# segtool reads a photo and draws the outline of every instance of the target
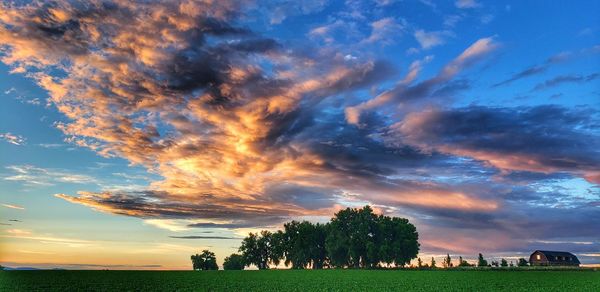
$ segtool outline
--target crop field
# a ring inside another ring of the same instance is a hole
[[[594,291],[600,291],[600,272],[588,271],[439,271],[389,270],[269,270],[265,271],[203,271],[199,272],[187,271],[10,271],[0,272],[0,291],[147,291],[152,290],[175,291],[356,291],[399,291],[403,290],[418,291]]]

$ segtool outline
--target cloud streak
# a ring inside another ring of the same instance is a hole
[[[0,139],[1,139],[11,144],[19,146],[25,145],[26,139],[19,135],[14,135],[9,132],[5,133],[0,133]]]
[[[7,208],[21,210],[25,210],[25,208],[17,205],[9,204],[1,204],[2,206]]]

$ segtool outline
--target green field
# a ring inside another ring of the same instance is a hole
[[[600,291],[600,272],[588,271],[428,271],[402,270],[268,270],[266,271],[201,271],[197,272],[187,271],[10,271],[0,272],[0,291],[145,291],[154,290],[177,291],[356,291],[399,291],[403,290],[418,291]]]

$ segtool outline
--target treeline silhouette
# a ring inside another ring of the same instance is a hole
[[[495,267],[513,267],[515,266],[511,260],[510,265],[506,259],[502,258],[500,262],[496,261],[492,261],[491,263],[484,259],[483,255],[479,252],[477,263],[473,264],[469,263],[460,256],[459,257],[458,264],[455,265],[449,253],[443,260],[442,265],[443,268],[452,268],[456,267],[460,268],[469,267],[488,268]],[[417,260],[417,266],[411,266],[411,268],[426,269],[434,269],[438,268],[434,256],[429,264],[425,263],[419,257]],[[517,267],[524,267],[529,265],[528,261],[524,258],[519,258],[516,264]]]
[[[294,269],[352,268],[401,267],[409,263],[412,259],[416,258],[419,251],[418,233],[415,227],[407,219],[374,214],[371,207],[367,205],[362,208],[348,208],[337,212],[327,224],[293,221],[284,224],[284,229],[273,232],[264,230],[258,233],[251,233],[244,238],[239,249],[240,254],[233,254],[225,259],[224,268],[228,270],[241,269],[247,266],[254,265],[259,269],[267,269],[272,265],[277,266],[283,264]],[[195,269],[206,269],[201,265],[194,264]],[[204,258],[204,251],[200,258]]]

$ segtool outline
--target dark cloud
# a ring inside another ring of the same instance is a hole
[[[519,72],[515,74],[511,77],[505,80],[498,83],[492,85],[491,87],[495,87],[504,86],[509,84],[515,81],[536,75],[541,74],[545,72],[552,66],[556,64],[564,62],[572,58],[573,54],[569,52],[564,52],[552,56],[542,63],[540,64],[534,65]]]
[[[595,172],[600,170],[600,137],[592,133],[598,126],[597,112],[589,110],[568,109],[556,106],[539,106],[527,108],[505,108],[471,107],[448,110],[432,111],[411,114],[402,122],[394,126],[397,140],[426,149],[455,155],[472,157],[504,170],[530,171],[544,173],[566,171],[583,175],[587,172]]]
[[[497,87],[507,85],[517,80],[518,80],[535,75],[540,74],[547,71],[548,67],[547,63],[544,65],[536,65],[528,68],[518,73],[517,73],[510,78],[501,82],[492,85],[492,87]]]
[[[233,237],[215,236],[169,236],[170,238],[181,239],[221,239],[228,240],[226,239],[236,240],[240,240],[243,238]]]
[[[565,83],[583,83],[592,81],[597,79],[600,77],[600,73],[594,73],[586,76],[578,75],[561,75],[545,81],[545,82],[537,84],[531,91],[543,90],[561,85]]]
[[[224,224],[222,228],[244,227],[269,226],[282,222],[294,214],[300,215],[294,206],[279,202],[275,202],[280,208],[267,204],[267,201],[246,201],[239,199],[224,199],[208,194],[198,195],[194,198],[202,199],[195,202],[187,200],[173,200],[170,194],[162,192],[143,191],[145,192],[113,193],[83,193],[78,198],[61,194],[57,194],[56,196],[72,202],[89,206],[93,208],[111,213],[147,219],[154,218],[186,219],[191,218],[198,218],[209,219],[218,221],[236,219],[244,224]],[[208,227],[198,223],[189,225],[193,227]],[[246,205],[246,209],[238,209],[242,205]],[[214,227],[221,226],[217,223]]]

